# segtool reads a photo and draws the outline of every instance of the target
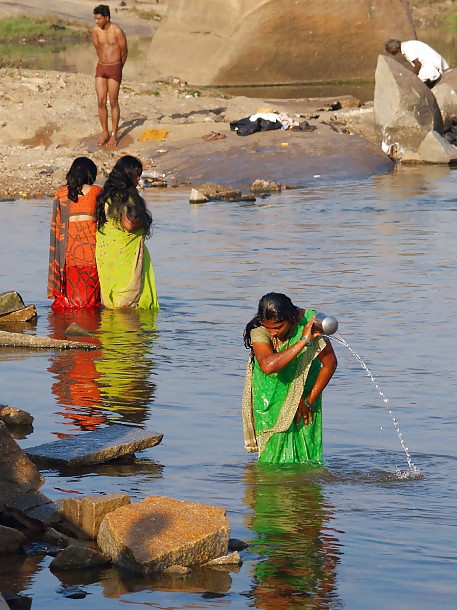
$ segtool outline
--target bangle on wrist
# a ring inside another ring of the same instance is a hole
[[[307,346],[310,345],[310,340],[306,338],[306,337],[302,335],[301,337],[302,338],[300,339],[305,341]]]
[[[306,398],[302,399],[304,400],[304,403],[306,407],[310,410],[312,410],[312,408],[310,404],[308,402]]]

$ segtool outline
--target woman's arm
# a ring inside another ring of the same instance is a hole
[[[320,332],[314,332],[312,328],[314,316],[306,325],[303,329],[302,338],[294,344],[280,352],[275,352],[271,343],[261,342],[253,342],[252,347],[255,357],[262,371],[268,375],[278,372],[292,361],[300,353],[310,340],[320,336]]]
[[[321,368],[315,383],[305,400],[302,398],[299,403],[295,420],[297,424],[302,416],[306,427],[313,422],[313,413],[312,406],[328,384],[334,373],[337,367],[337,359],[332,346],[328,341],[326,347],[319,353],[318,357],[322,364]]]
[[[306,398],[307,402],[311,407],[317,398],[318,398],[329,382],[337,368],[337,359],[331,343],[328,341],[326,347],[317,355],[322,364],[322,366],[314,385]]]

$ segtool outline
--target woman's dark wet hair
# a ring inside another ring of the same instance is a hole
[[[66,176],[66,183],[68,187],[68,196],[71,201],[77,202],[79,196],[83,194],[82,189],[84,184],[92,185],[95,181],[97,174],[97,168],[94,162],[87,157],[77,157],[73,162]]]
[[[260,299],[256,316],[247,324],[243,334],[244,345],[248,349],[252,349],[250,335],[252,330],[262,325],[264,321],[282,322],[287,321],[295,322],[298,318],[299,312],[299,308],[295,306],[286,294],[272,292],[265,295]]]
[[[127,217],[131,219],[140,219],[143,229],[145,237],[150,236],[151,231],[152,219],[151,215],[147,208],[144,200],[140,195],[137,188],[138,179],[142,173],[143,167],[140,160],[130,155],[125,155],[117,161],[107,179],[101,192],[97,197],[96,216],[98,230],[102,230],[103,226],[106,222],[105,205],[109,201],[110,216],[119,222],[125,209]]]

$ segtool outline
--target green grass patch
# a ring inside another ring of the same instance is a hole
[[[453,14],[445,17],[445,20],[449,29],[453,30],[457,30],[457,14]]]
[[[24,16],[8,18],[0,20],[0,67],[28,67],[33,65],[33,58],[44,53],[54,53],[64,50],[70,46],[91,40],[91,32],[85,24],[72,24],[66,23],[59,19],[51,17],[34,20]]]
[[[13,17],[0,20],[0,44],[13,44],[21,41],[22,43],[43,41],[42,42],[54,43],[65,41],[82,41],[90,38],[90,31],[85,25],[74,25],[66,23],[59,19],[50,17],[34,20],[27,17]]]

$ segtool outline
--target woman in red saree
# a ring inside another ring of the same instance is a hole
[[[66,178],[66,185],[59,188],[54,199],[51,223],[47,296],[54,300],[51,306],[54,311],[64,311],[74,309],[97,307],[101,306],[99,282],[95,258],[96,230],[95,209],[97,196],[102,188],[94,184],[97,174],[97,168],[93,161],[86,157],[79,157],[74,160]]]

